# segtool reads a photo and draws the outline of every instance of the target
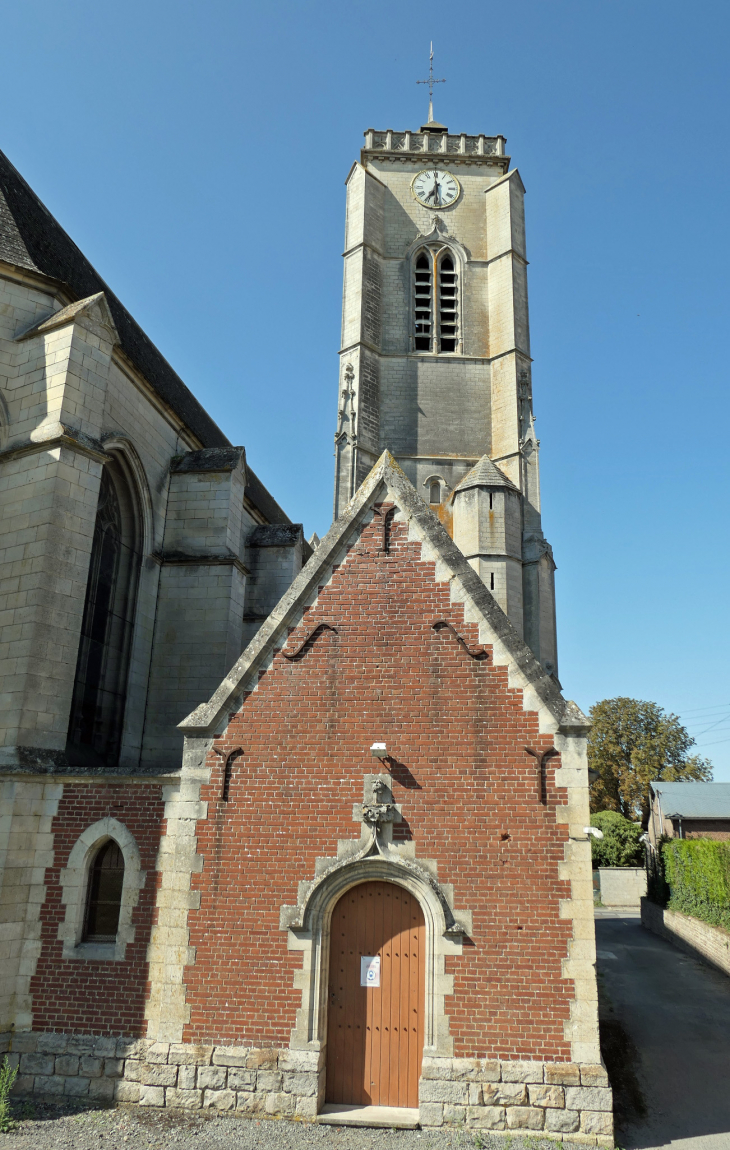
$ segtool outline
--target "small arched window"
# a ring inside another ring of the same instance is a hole
[[[89,873],[83,941],[105,943],[116,941],[121,905],[124,876],[124,859],[119,845],[113,840],[108,840],[98,850],[92,862]]]
[[[436,480],[431,482],[429,486],[429,503],[432,505],[441,503],[441,486],[440,482]]]
[[[426,248],[420,252],[415,261],[414,304],[414,346],[416,351],[428,351],[438,353],[455,353],[458,349],[458,278],[454,256],[448,249]]]

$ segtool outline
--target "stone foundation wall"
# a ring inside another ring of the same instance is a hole
[[[125,1102],[154,1107],[205,1109],[305,1120],[314,1120],[325,1099],[325,1052],[274,1050],[153,1042],[149,1040],[26,1032],[1,1036],[0,1049],[19,1070],[14,1093],[82,1098],[104,1102]],[[420,1122],[423,1127],[463,1125],[496,1133],[517,1131],[540,1132],[544,1137],[601,1146],[613,1146],[612,1094],[604,1066],[566,1063],[438,1058],[424,1057],[420,1087]]]
[[[524,1131],[539,1132],[545,1137],[597,1145],[613,1146],[612,1092],[604,1066],[561,1062],[511,1061],[435,1058],[424,1058],[419,1092],[421,1125],[425,1127],[459,1124],[500,1132]]]

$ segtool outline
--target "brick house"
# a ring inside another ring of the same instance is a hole
[[[670,782],[656,781],[651,783],[652,803],[648,830],[651,843],[655,845],[663,835],[672,838],[710,838],[718,840],[730,840],[730,784],[692,781],[684,782]]]

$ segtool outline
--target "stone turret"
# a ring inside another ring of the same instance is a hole
[[[485,454],[457,486],[453,494],[453,540],[509,617],[519,634],[523,635],[522,544],[522,524],[521,493],[514,483]]]

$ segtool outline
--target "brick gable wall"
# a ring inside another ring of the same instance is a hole
[[[46,898],[41,911],[41,953],[31,985],[33,1001],[33,1030],[95,1035],[144,1035],[144,1007],[147,990],[147,947],[155,912],[155,867],[160,838],[164,830],[161,785],[128,785],[96,782],[66,784],[52,826],[54,837],[54,863],[46,872]],[[136,840],[146,880],[132,915],[135,937],[127,946],[124,961],[64,959],[57,929],[65,918],[60,875],[77,840],[89,826],[110,815],[124,824]]]
[[[208,803],[208,818],[198,823],[198,851],[205,863],[192,882],[202,901],[188,916],[195,963],[185,968],[186,1000],[192,1014],[183,1041],[286,1048],[302,995],[292,984],[302,956],[287,950],[287,933],[279,929],[279,907],[296,902],[297,882],[314,878],[316,857],[336,855],[338,839],[358,839],[360,831],[351,810],[363,797],[363,777],[378,769],[368,749],[373,741],[384,739],[393,757],[394,800],[403,808],[403,822],[395,827],[394,840],[414,839],[418,855],[437,860],[439,881],[454,884],[455,903],[473,910],[474,931],[460,956],[447,958],[447,971],[454,974],[454,996],[446,1001],[456,1056],[570,1060],[570,1047],[563,1034],[574,985],[562,977],[561,961],[567,956],[572,923],[559,918],[559,900],[570,897],[570,884],[557,878],[569,829],[556,821],[556,805],[565,803],[565,792],[553,786],[558,757],[548,761],[544,801],[540,801],[535,761],[523,748],[550,748],[552,736],[539,734],[537,714],[523,711],[521,691],[509,689],[507,669],[472,659],[447,630],[434,631],[432,622],[447,619],[473,649],[479,645],[477,625],[464,623],[462,606],[451,605],[448,582],[436,583],[434,563],[420,561],[421,544],[407,542],[407,527],[396,522],[390,527],[390,554],[381,553],[382,519],[375,517],[289,639],[286,650],[292,652],[320,622],[338,629],[320,632],[291,663],[280,652],[215,747],[222,752],[243,748],[233,767],[228,802],[221,802],[222,758],[213,752],[211,781],[200,794]]]

